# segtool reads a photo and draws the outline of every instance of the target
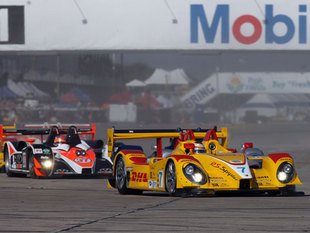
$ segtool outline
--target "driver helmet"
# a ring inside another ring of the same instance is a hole
[[[59,136],[55,137],[54,143],[56,144],[60,144],[65,143],[65,137],[63,136]]]
[[[206,153],[206,149],[204,147],[202,143],[195,143],[195,147],[194,150],[196,154],[199,154]]]

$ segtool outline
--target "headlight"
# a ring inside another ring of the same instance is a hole
[[[188,175],[193,175],[194,171],[194,167],[191,165],[187,165],[184,170],[186,171],[184,172]]]
[[[53,164],[51,160],[47,160],[45,161],[44,161],[41,163],[44,168],[51,168]]]
[[[86,155],[86,151],[82,150],[76,150],[76,155],[79,156],[85,156]]]
[[[204,174],[202,170],[195,165],[193,164],[188,164],[183,168],[183,172],[187,179],[188,179],[192,182],[200,185],[205,184],[207,181],[206,175]]]
[[[287,183],[291,182],[294,177],[295,173],[294,167],[290,163],[284,162],[279,167],[277,171],[277,176],[278,180],[282,183]]]
[[[201,173],[196,173],[193,175],[193,179],[194,179],[196,183],[198,183],[202,182],[203,178],[203,177]]]

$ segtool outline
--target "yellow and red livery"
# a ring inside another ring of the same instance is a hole
[[[121,194],[138,193],[145,191],[154,191],[167,192],[172,195],[184,194],[198,194],[202,193],[213,194],[221,192],[241,192],[279,194],[295,193],[295,186],[302,184],[295,169],[293,157],[286,153],[265,154],[251,143],[244,143],[242,152],[228,148],[228,131],[226,127],[218,131],[216,127],[212,129],[166,130],[119,130],[112,128],[107,129],[108,147],[108,154],[113,162],[113,179],[109,179],[109,185],[117,189]],[[141,146],[124,144],[119,142],[131,139],[156,139],[156,149],[150,154],[145,153]],[[168,147],[163,145],[163,141],[169,139]]]

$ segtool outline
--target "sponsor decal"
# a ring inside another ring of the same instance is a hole
[[[226,166],[223,165],[215,162],[212,162],[211,165],[212,166],[220,170],[229,177],[233,178],[234,180],[238,180],[234,174],[229,171],[226,167]]]
[[[159,170],[158,175],[158,184],[159,188],[162,188],[163,186],[164,181],[162,180],[164,179],[163,175],[163,171],[161,170]]]
[[[0,45],[3,44],[25,44],[25,27],[24,10],[24,6],[1,6],[0,4]]]
[[[42,154],[43,152],[41,148],[35,148],[34,151],[35,154]]]
[[[220,43],[225,44],[230,43],[232,37],[239,43],[245,45],[251,45],[260,41],[266,44],[286,44],[295,39],[300,44],[307,44],[307,5],[301,4],[290,10],[299,16],[293,18],[287,15],[282,12],[276,13],[277,9],[273,4],[266,4],[262,9],[265,20],[262,21],[260,16],[249,14],[240,15],[234,18],[231,12],[232,6],[227,4],[218,4],[214,11],[209,10],[208,5],[198,4],[192,4],[190,7],[190,42],[194,44],[199,42],[199,32],[203,37],[206,44]],[[244,32],[243,27],[245,27],[253,30],[250,34]],[[283,33],[276,32],[279,26],[284,27]]]
[[[238,163],[242,163],[244,161],[238,160],[230,160],[232,161],[228,161],[233,164]]]
[[[267,185],[265,184],[271,181],[271,180],[269,176],[257,176],[259,177],[255,177],[257,178],[254,180],[262,185]],[[260,182],[262,182],[266,183],[264,184]]]
[[[226,182],[226,180],[212,179],[210,179],[210,182],[213,183],[219,183]]]
[[[40,156],[41,159],[49,159],[51,157],[45,156]]]
[[[43,154],[50,154],[50,149],[46,148],[43,149]]]
[[[60,174],[58,175],[65,174],[74,174],[74,172],[72,172],[67,169],[58,169],[53,173],[56,174]]]
[[[89,158],[82,157],[78,157],[74,159],[74,162],[82,164],[84,164],[92,162],[93,161]]]
[[[110,168],[101,168],[100,170],[99,168],[98,174],[111,174],[112,173],[112,169]]]
[[[136,182],[145,182],[149,181],[147,179],[147,173],[139,172],[132,172],[131,175],[131,181]]]
[[[148,183],[148,187],[151,189],[155,189],[157,185],[157,182],[154,180],[149,180]]]

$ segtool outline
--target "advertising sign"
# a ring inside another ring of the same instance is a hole
[[[195,106],[196,105],[204,104],[206,103],[218,94],[217,79],[218,78],[214,76],[212,77],[207,79],[195,87],[181,98],[181,102],[183,102],[184,103],[186,107],[190,108]]]
[[[169,0],[165,1],[143,0],[47,0],[0,0],[0,51],[25,51],[102,50],[236,50],[310,50],[310,44],[310,21],[310,2],[303,0],[206,0]]]
[[[219,93],[245,94],[270,93],[310,93],[310,73],[261,73],[220,73],[217,75],[219,78]],[[213,77],[217,76],[214,73]]]

